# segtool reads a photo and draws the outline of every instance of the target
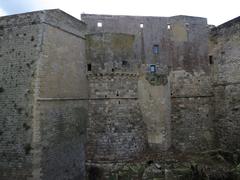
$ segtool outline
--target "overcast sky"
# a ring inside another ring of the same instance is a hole
[[[45,9],[51,9],[58,8],[74,16],[79,19],[81,13],[105,14],[122,15],[130,15],[153,16],[164,16],[185,15],[205,17],[208,18],[208,24],[218,25],[223,23],[240,15],[240,0],[0,0],[0,16],[26,12]]]

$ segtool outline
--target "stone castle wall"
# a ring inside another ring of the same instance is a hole
[[[38,91],[37,98],[36,111],[37,131],[39,132],[40,138],[37,142],[39,145],[37,150],[40,151],[40,162],[34,162],[40,166],[39,170],[43,179],[64,179],[83,178],[84,174],[84,170],[85,152],[84,147],[88,105],[87,101],[88,97],[88,85],[86,77],[85,46],[85,40],[83,34],[85,26],[82,22],[75,22],[75,19],[67,16],[61,12],[57,13],[49,13],[52,18],[56,17],[56,21],[61,22],[57,27],[50,24],[44,24],[44,33],[41,58],[38,64],[38,74],[37,79],[38,83],[36,87]]]
[[[103,34],[99,33],[97,34],[87,35],[87,63],[92,66],[92,69],[88,71],[88,77],[90,90],[89,97],[89,117],[87,133],[87,159],[92,162],[105,161],[112,161],[117,162],[120,160],[129,160],[136,157],[145,150],[146,143],[145,130],[145,125],[142,118],[142,114],[137,99],[137,90],[138,74],[134,72],[132,64],[133,54],[132,48],[134,37],[131,35],[106,33]]]
[[[34,95],[35,91],[34,87],[36,76],[36,69],[41,47],[42,31],[41,25],[32,22],[38,21],[39,17],[36,13],[30,18],[26,15],[4,17],[0,19],[0,87],[1,91],[0,96],[0,141],[0,179],[8,180],[17,179],[25,179],[31,177],[32,173],[32,159],[33,161],[32,151],[33,121],[32,123],[35,99]]]
[[[125,33],[134,35],[133,50],[133,54],[135,58],[129,63],[137,66],[135,68],[139,74],[138,89],[138,98],[141,110],[143,114],[143,119],[147,127],[147,134],[148,142],[153,149],[167,149],[170,145],[170,113],[171,107],[169,103],[170,101],[170,96],[169,92],[170,85],[169,81],[166,83],[158,83],[163,79],[168,79],[168,73],[159,71],[156,73],[159,75],[153,77],[149,76],[149,64],[158,64],[165,67],[159,69],[163,69],[168,65],[169,53],[168,48],[170,43],[169,36],[169,31],[167,28],[169,18],[163,17],[146,17],[124,16],[116,16],[96,15],[82,14],[82,20],[88,24],[87,29],[87,33]],[[158,46],[159,53],[153,54],[153,44]],[[158,79],[156,83],[150,84],[150,79]],[[98,22],[102,23],[102,27],[97,26]],[[154,99],[153,96],[160,96]]]
[[[131,75],[104,75],[100,77],[89,77],[89,81],[91,90],[89,105],[89,117],[87,153],[88,160],[97,161],[110,161],[129,160],[136,157],[145,150],[145,124],[143,123],[141,111],[136,97],[137,81],[138,76],[130,74]],[[113,89],[114,87],[117,89],[114,94],[110,94],[108,90],[104,91],[105,87]],[[116,82],[118,82],[119,86],[116,86]],[[97,92],[101,91],[101,93]]]
[[[85,24],[75,19],[59,10],[51,10],[23,14],[14,16],[8,16],[0,19],[1,33],[0,43],[1,49],[0,65],[1,69],[0,77],[1,87],[1,135],[0,153],[1,159],[0,165],[1,169],[0,175],[0,179],[54,179],[77,178],[83,178],[85,170],[84,160],[85,161],[84,147],[85,137],[85,124],[87,117],[87,84],[85,72],[85,52],[83,35]],[[71,55],[66,54],[70,51]]]
[[[240,64],[239,55],[239,28],[240,20],[237,18],[213,29],[208,29],[206,18],[185,16],[159,17],[113,16],[82,14],[82,22],[59,10],[49,10],[4,17],[0,18],[0,171],[0,179],[8,180],[15,179],[84,179],[85,173],[85,161],[92,163],[127,161],[140,157],[144,153],[153,151],[161,154],[169,150],[175,150],[183,152],[195,152],[219,148],[227,150],[234,150],[239,149],[240,126],[239,121],[240,113],[239,85],[240,79],[239,68]],[[85,142],[87,156],[85,159]]]
[[[188,16],[160,17],[115,16],[83,14],[81,19],[88,24],[87,29],[87,33],[93,33],[108,32],[133,34],[135,36],[134,45],[134,53],[136,60],[131,62],[138,64],[138,70],[140,74],[138,95],[144,120],[147,125],[148,142],[152,147],[156,147],[163,150],[172,147],[181,151],[201,150],[210,148],[213,140],[213,126],[211,118],[212,116],[212,93],[210,77],[210,66],[208,63],[208,33],[207,22],[205,18],[192,17]],[[159,71],[153,76],[149,72],[149,67],[152,63],[160,67]],[[150,82],[152,79],[165,79],[167,83]],[[158,48],[158,52],[154,52],[154,47]],[[102,23],[102,27],[97,26],[98,23]],[[184,108],[188,106],[194,107],[190,109]],[[162,71],[161,69],[167,69]]]
[[[213,78],[213,84],[215,99],[214,97],[215,112],[215,116],[214,120],[215,124],[215,129],[218,145],[220,148],[234,150],[239,149],[239,145],[240,125],[239,121],[240,115],[240,84],[240,70],[239,72],[240,64],[240,36],[239,31],[240,21],[239,17],[218,27],[211,30],[210,35],[210,43],[209,60],[213,62],[211,62]]]
[[[201,151],[212,148],[214,138],[213,131],[213,124],[212,119],[213,115],[212,102],[213,95],[212,91],[210,75],[210,67],[207,56],[208,54],[208,32],[206,19],[202,18],[178,16],[172,19],[171,39],[172,47],[171,59],[172,67],[172,71],[170,72],[171,94],[171,99],[172,109],[171,113],[172,143],[173,148],[182,151]]]
[[[149,65],[146,64],[141,66],[140,72],[140,76],[138,82],[138,94],[139,102],[145,123],[147,126],[147,130],[148,144],[151,150],[156,150],[157,152],[162,151],[166,151],[171,145],[171,133],[170,129],[171,127],[170,114],[171,110],[170,91],[169,70],[167,66],[160,66],[158,63],[156,66],[156,72],[154,73],[149,72]]]

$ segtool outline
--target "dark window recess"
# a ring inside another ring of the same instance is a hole
[[[92,69],[92,68],[91,64],[87,64],[87,71],[91,71]]]
[[[151,66],[150,64],[150,71],[151,73],[155,73],[156,71],[156,65],[152,64]]]
[[[159,54],[159,45],[153,45],[153,54]]]
[[[112,68],[112,72],[116,71],[114,70],[116,69]]]
[[[0,93],[4,92],[4,88],[2,87],[0,87]]]
[[[122,66],[127,66],[128,64],[128,62],[124,60],[122,62]]]
[[[213,56],[209,56],[209,64],[213,64]]]
[[[119,96],[119,92],[117,90],[116,96]]]

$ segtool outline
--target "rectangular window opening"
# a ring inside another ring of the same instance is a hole
[[[102,22],[97,22],[97,27],[102,27],[103,23],[102,25]]]
[[[150,71],[151,73],[155,73],[156,71],[156,66],[157,65],[154,64],[150,65]]]
[[[169,30],[171,29],[171,25],[169,23],[167,26],[168,31]]]
[[[91,71],[92,69],[91,64],[87,64],[87,71]]]
[[[213,64],[213,56],[211,54],[209,57],[209,64]]]
[[[140,28],[144,28],[144,24],[142,23],[140,23]]]
[[[159,54],[159,46],[160,45],[157,44],[153,45],[153,54]]]

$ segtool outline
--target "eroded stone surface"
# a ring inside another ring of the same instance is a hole
[[[87,164],[88,179],[112,178],[159,179],[238,179],[239,174],[240,104],[240,75],[239,71],[240,63],[239,54],[240,40],[239,27],[240,21],[239,17],[215,28],[210,29],[205,18],[185,16],[161,17],[114,16],[82,14],[82,22],[59,10],[50,10],[0,17],[0,175],[0,179],[12,180],[39,179],[85,179],[85,160]],[[218,147],[224,150],[209,151]],[[101,28],[96,25],[102,23]]]

